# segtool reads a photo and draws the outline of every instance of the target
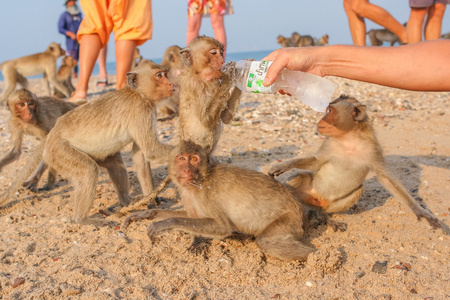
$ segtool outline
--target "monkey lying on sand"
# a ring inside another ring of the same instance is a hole
[[[347,210],[357,202],[363,193],[363,183],[370,170],[375,171],[378,181],[399,200],[408,206],[419,219],[425,218],[433,228],[442,228],[439,220],[430,212],[421,207],[409,194],[401,183],[393,175],[388,173],[381,146],[376,138],[374,130],[369,121],[365,106],[355,99],[347,96],[342,96],[330,103],[323,118],[317,124],[319,133],[326,137],[319,151],[314,155],[302,158],[297,158],[276,164],[270,168],[269,175],[277,176],[292,169],[300,169],[286,183],[290,188],[293,194],[304,204],[310,208],[328,213],[342,212]]]
[[[179,146],[172,151],[169,163],[169,174],[176,186],[184,206],[184,211],[179,211],[156,209],[133,213],[125,220],[124,227],[128,226],[130,222],[140,219],[159,220],[152,223],[148,228],[148,234],[151,239],[165,231],[178,230],[189,232],[199,236],[221,239],[228,237],[235,231],[256,236],[256,244],[269,255],[286,260],[305,260],[314,249],[300,241],[304,233],[304,210],[283,184],[264,174],[256,171],[239,168],[228,164],[221,164],[213,166],[209,163],[209,151],[190,142],[182,142]]]
[[[71,111],[60,118],[46,138],[31,158],[27,169],[20,175],[18,179],[0,198],[0,204],[4,203],[12,194],[16,192],[18,187],[36,166],[42,157],[49,167],[55,169],[67,178],[70,178],[74,188],[73,196],[75,200],[74,219],[76,223],[100,226],[112,224],[106,220],[89,217],[89,212],[95,198],[96,185],[98,178],[99,166],[106,168],[117,191],[120,205],[128,205],[130,201],[128,175],[119,151],[128,144],[133,142],[133,159],[140,158],[139,163],[135,160],[141,185],[145,183],[151,187],[151,176],[150,159],[157,158],[167,158],[173,147],[159,142],[156,130],[156,112],[155,107],[158,102],[173,95],[174,87],[165,76],[166,68],[144,59],[134,71],[127,74],[128,86],[118,90],[106,93],[94,100]]]
[[[25,89],[21,89],[14,92],[8,99],[7,106],[11,114],[9,121],[9,130],[11,135],[10,139],[11,147],[9,151],[4,155],[0,161],[0,170],[9,164],[20,158],[22,150],[23,135],[31,135],[43,140],[45,137],[54,126],[58,118],[69,111],[77,107],[76,104],[59,100],[51,97],[37,97],[32,93]],[[23,185],[32,191],[36,192],[39,180],[47,166],[42,162],[33,176]],[[52,188],[56,179],[56,172],[53,170],[49,170],[47,182],[41,190],[48,190]]]

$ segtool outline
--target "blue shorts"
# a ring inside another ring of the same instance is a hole
[[[410,7],[415,8],[424,8],[429,7],[436,3],[447,4],[449,0],[409,0],[409,3]]]

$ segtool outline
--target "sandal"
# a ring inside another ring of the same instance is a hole
[[[106,79],[99,79],[97,82],[97,87],[103,87],[108,85],[108,80]]]

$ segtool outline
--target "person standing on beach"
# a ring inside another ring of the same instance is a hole
[[[81,22],[83,18],[81,12],[76,4],[76,0],[66,0],[65,3],[66,11],[62,13],[59,19],[58,25],[58,29],[60,33],[66,36],[66,48],[67,52],[72,58],[78,62],[79,59],[79,45],[76,35]],[[73,67],[73,77],[77,79],[78,69],[78,63]]]
[[[366,27],[364,18],[367,18],[391,31],[399,37],[402,43],[407,43],[407,35],[405,27],[401,24],[388,12],[384,9],[376,5],[370,3],[369,0],[344,0],[344,8],[348,18],[350,30],[354,45],[366,46]]]
[[[224,20],[224,15],[229,14],[233,14],[232,0],[188,0],[188,18],[186,40],[186,45],[190,44],[190,41],[199,35],[199,33],[203,17],[210,17],[211,23],[214,33],[215,38],[224,45],[224,52],[223,57],[225,58],[227,41]]]
[[[111,32],[114,32],[115,41],[116,67],[116,88],[119,89],[126,85],[126,73],[132,69],[135,47],[143,44],[152,37],[153,24],[152,19],[151,0],[99,0],[95,1],[87,0],[81,0],[80,3],[85,16],[78,31],[77,37],[80,44],[80,76],[74,93],[69,101],[76,101],[86,99],[88,88],[88,83],[97,58],[101,49],[107,45]]]
[[[422,28],[424,31],[425,40],[439,39],[441,35],[442,22],[448,1],[449,0],[410,0],[409,4],[411,8],[410,16],[407,25],[408,43],[414,43],[422,41]],[[423,26],[425,21],[425,27]],[[425,17],[427,17],[426,22]]]

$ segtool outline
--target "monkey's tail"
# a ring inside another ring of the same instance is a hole
[[[42,159],[45,142],[46,139],[44,138],[32,154],[27,164],[22,171],[8,189],[4,193],[0,195],[0,205],[3,205],[21,186],[31,175],[37,167]]]

